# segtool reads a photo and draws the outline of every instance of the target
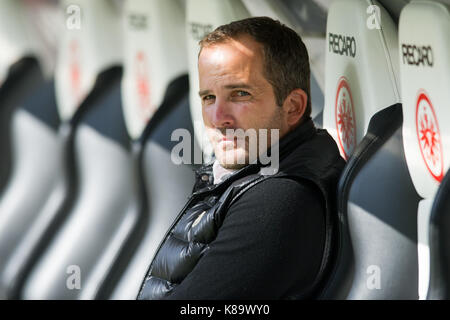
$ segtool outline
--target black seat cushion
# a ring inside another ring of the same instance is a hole
[[[322,298],[331,299],[418,299],[417,218],[417,208],[420,198],[417,194],[410,178],[404,154],[402,134],[402,104],[396,104],[380,111],[372,117],[367,133],[350,158],[339,181],[338,192],[338,210],[339,218],[335,267]],[[379,275],[379,283],[369,283]]]
[[[430,258],[430,279],[427,299],[433,300],[438,299],[450,299],[450,248],[450,173],[447,173],[442,181],[440,186],[436,194],[431,212],[429,234]]]

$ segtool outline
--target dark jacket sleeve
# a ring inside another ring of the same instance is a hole
[[[273,178],[264,181],[251,188],[231,206],[215,239],[189,275],[172,292],[166,299],[276,299],[285,298],[293,289],[297,292],[312,282],[318,271],[322,255],[325,231],[325,210],[324,201],[318,190],[310,184],[283,178]]]

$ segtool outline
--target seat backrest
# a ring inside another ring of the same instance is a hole
[[[0,3],[0,41],[2,48],[0,55],[0,153],[3,157],[0,166],[0,297],[5,298],[10,296],[11,289],[14,285],[12,280],[18,267],[8,271],[8,264],[13,254],[16,254],[16,245],[24,236],[25,231],[29,226],[35,212],[36,204],[46,199],[49,183],[48,176],[49,170],[55,170],[53,159],[48,159],[48,156],[54,154],[57,142],[56,131],[58,124],[58,118],[55,106],[52,99],[53,95],[53,88],[52,81],[47,81],[43,73],[41,57],[33,44],[34,31],[25,15],[25,9],[23,1],[13,1],[7,0]]]
[[[102,71],[122,62],[122,51],[118,45],[121,34],[120,24],[110,17],[116,15],[114,5],[105,5],[104,1],[62,0],[60,5],[65,14],[64,27],[65,31],[61,37],[58,50],[58,56],[55,73],[57,104],[61,118],[65,121],[70,119],[80,104],[92,89],[96,81],[97,75]],[[103,10],[102,14],[98,13]]]
[[[353,1],[343,0],[334,2],[329,10],[327,29],[326,86],[324,117],[324,126],[334,135],[343,155],[349,159],[338,185],[338,228],[335,266],[321,298],[342,299],[418,299],[417,210],[420,198],[415,189],[408,171],[403,146],[402,128],[403,118],[399,95],[398,79],[397,28],[387,12],[376,1]],[[345,143],[344,137],[351,143]]]
[[[151,108],[144,131],[134,143],[135,148],[143,147],[140,160],[139,175],[144,191],[145,205],[138,228],[134,230],[130,245],[120,260],[128,264],[122,273],[118,271],[108,281],[113,288],[113,293],[107,297],[114,299],[135,299],[153,256],[162,238],[189,195],[194,183],[194,174],[190,163],[176,164],[172,158],[172,150],[178,143],[179,137],[173,134],[178,130],[183,130],[193,142],[194,135],[188,100],[189,88],[187,73],[187,53],[182,44],[187,40],[184,28],[185,12],[182,4],[176,1],[142,0],[128,0],[125,4],[126,38],[125,55],[131,58],[125,60],[125,67],[131,77],[123,79],[123,87],[127,80],[128,95],[124,97],[124,111],[128,118],[142,118],[142,114],[138,107],[142,97],[139,87],[139,79],[148,79],[150,91]],[[136,56],[140,52],[148,58],[149,68],[136,74]],[[133,129],[142,128],[139,124],[135,126],[129,121],[128,129],[131,135]],[[166,41],[169,36],[173,41]],[[136,30],[136,24],[141,27]]]
[[[341,0],[332,2],[328,11],[326,38],[325,103],[323,114],[323,127],[328,130],[336,141],[343,157],[348,159],[355,147],[365,134],[370,120],[375,113],[400,101],[398,86],[397,29],[395,24],[389,15],[377,1],[369,0]]]
[[[25,56],[34,55],[31,36],[27,27],[27,21],[24,14],[24,9],[21,1],[9,0],[1,1],[0,8],[0,40],[3,48],[0,53],[0,85],[5,81],[8,75],[10,66]]]
[[[195,142],[194,131],[189,110],[188,90],[189,86],[186,75],[173,80],[167,89],[164,101],[151,119],[142,136],[143,149],[140,175],[143,181],[146,203],[144,214],[139,229],[135,230],[136,240],[141,239],[136,245],[137,250],[130,259],[130,264],[119,280],[111,298],[116,299],[135,299],[154,255],[165,234],[187,200],[192,190],[195,176],[193,169],[193,152],[202,153]],[[184,163],[173,162],[176,157],[173,152],[178,144],[182,144],[192,152],[190,162]],[[180,137],[173,134],[180,130],[188,134],[178,143]]]
[[[74,135],[72,160],[74,167],[75,188],[73,196],[59,212],[61,222],[51,230],[52,234],[46,246],[34,266],[25,284],[23,297],[27,299],[72,299],[76,298],[89,299],[95,298],[101,285],[120,252],[122,246],[137,221],[137,200],[138,192],[135,185],[133,163],[130,151],[131,147],[125,126],[121,102],[120,82],[122,74],[121,68],[117,67],[104,71],[97,79],[97,86],[83,103],[75,116],[80,118]],[[70,274],[79,269],[82,275],[80,289],[70,284]]]
[[[169,83],[174,79],[187,73],[186,41],[184,20],[185,18],[184,9],[179,1],[171,1],[165,2],[152,0],[148,1],[125,1],[124,12],[125,25],[124,34],[124,77],[122,82],[124,111],[128,130],[132,139],[139,139],[148,121],[162,103]]]
[[[13,112],[11,127],[11,144],[13,161],[9,178],[5,188],[0,195],[0,296],[5,298],[10,297],[24,265],[23,257],[29,253],[28,249],[33,247],[36,241],[31,235],[32,226],[36,223],[40,209],[46,206],[57,207],[61,200],[54,197],[50,200],[50,194],[58,180],[61,169],[61,159],[62,145],[58,137],[59,118],[57,111],[54,89],[54,81],[49,80],[44,83],[18,108]]]
[[[422,300],[426,297],[428,287],[430,262],[428,237],[429,220],[431,209],[436,192],[450,164],[450,129],[446,122],[450,115],[450,111],[448,107],[450,99],[450,39],[448,35],[450,31],[450,7],[434,1],[411,1],[401,12],[399,24],[399,54],[404,120],[403,133],[405,153],[409,171],[416,190],[423,199],[420,203],[418,213],[419,295]]]
[[[186,20],[189,67],[190,95],[190,108],[194,126],[195,134],[198,142],[201,147],[207,163],[213,151],[205,132],[203,123],[201,101],[198,95],[199,89],[198,69],[197,68],[198,64],[199,42],[204,36],[215,29],[219,26],[237,20],[247,18],[250,16],[247,10],[240,0],[186,0],[186,6],[187,16]]]
[[[137,223],[138,215],[138,192],[134,175],[136,168],[132,157],[130,141],[126,127],[123,113],[121,91],[122,67],[111,67],[100,60],[103,54],[111,50],[121,52],[121,40],[117,32],[120,21],[118,11],[112,7],[112,2],[105,0],[92,2],[86,0],[77,2],[83,10],[84,15],[82,32],[77,34],[80,43],[93,44],[95,39],[95,50],[87,49],[89,55],[84,57],[92,61],[84,66],[93,67],[85,73],[92,75],[97,71],[95,84],[87,97],[75,111],[70,121],[63,119],[72,126],[72,138],[68,146],[67,164],[72,168],[70,178],[73,187],[68,191],[70,195],[58,212],[46,216],[47,220],[54,220],[52,224],[48,224],[44,242],[39,248],[40,254],[30,267],[21,291],[21,297],[28,299],[71,299],[76,298],[91,299],[97,296],[109,272],[120,254],[123,245]],[[102,21],[111,28],[106,40],[103,28],[97,34],[93,26]],[[92,37],[91,41],[80,40]],[[114,36],[114,47],[110,40]],[[59,97],[65,97],[60,91]],[[61,112],[68,110],[63,108]]]
[[[338,210],[339,218],[335,266],[322,298],[331,299],[417,299],[418,278],[417,273],[417,220],[416,215],[418,203],[420,199],[415,190],[407,169],[402,142],[402,112],[400,103],[376,113],[370,121],[368,131],[349,159],[339,182],[338,191]]]
[[[22,105],[28,96],[37,88],[44,83],[45,80],[37,60],[32,57],[24,57],[10,66],[7,77],[0,87],[0,152],[2,156],[2,160],[0,163],[0,191],[4,187],[10,175],[12,164],[11,151],[11,129],[12,115],[17,108]]]
[[[38,55],[31,44],[32,36],[29,27],[29,22],[26,18],[22,1],[6,0],[0,3],[0,41],[2,49],[0,53],[0,153],[2,157],[0,164],[0,191],[4,186],[11,170],[11,118],[14,111],[36,88],[42,84],[44,80]]]
[[[426,298],[429,300],[446,300],[450,299],[450,245],[450,241],[449,237],[450,233],[450,174],[447,172],[441,183],[440,187],[436,193],[430,216],[429,238],[430,258],[430,273],[428,290]]]

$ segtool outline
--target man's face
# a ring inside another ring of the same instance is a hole
[[[200,89],[199,93],[202,101],[202,114],[207,133],[214,149],[215,155],[223,167],[233,169],[242,167],[255,159],[253,150],[248,144],[258,146],[258,154],[264,152],[271,144],[271,129],[279,129],[280,139],[288,130],[288,125],[283,108],[277,106],[273,88],[263,75],[263,59],[262,46],[249,36],[242,36],[236,40],[231,39],[224,42],[203,48],[199,58],[199,79]],[[256,140],[237,138],[230,133],[239,128],[241,132],[249,130],[256,132]],[[261,136],[259,128],[268,130],[266,136]]]

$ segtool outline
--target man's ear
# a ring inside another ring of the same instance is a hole
[[[296,126],[300,121],[306,110],[308,99],[306,92],[299,88],[293,90],[286,98],[282,106],[285,112],[287,123],[291,128]]]

